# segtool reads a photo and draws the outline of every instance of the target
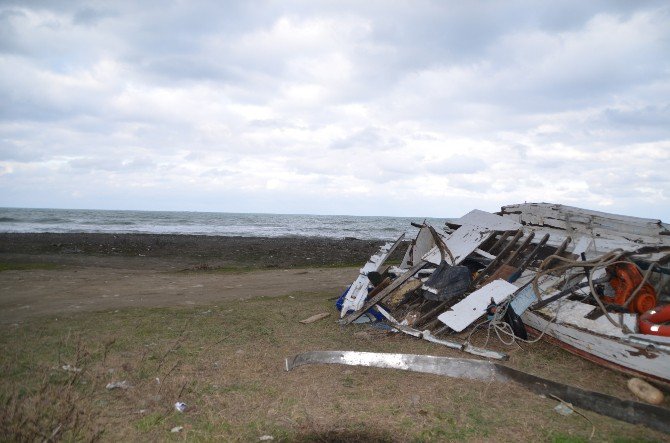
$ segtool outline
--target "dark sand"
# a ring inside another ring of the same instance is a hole
[[[205,264],[211,267],[224,267],[228,266],[262,268],[291,268],[309,266],[325,266],[362,265],[383,242],[351,238],[339,239],[296,237],[262,238],[258,237],[231,237],[188,235],[134,234],[54,234],[0,233],[0,260],[5,261],[18,259],[59,264],[98,264],[102,266],[120,266],[130,268],[162,268],[195,266]]]
[[[130,307],[154,307],[210,304],[219,301],[315,292],[339,295],[356,277],[358,270],[382,242],[353,239],[220,237],[183,235],[109,234],[4,234],[0,235],[0,264],[4,270],[0,273],[0,323],[17,323],[31,317],[68,315],[76,312],[106,310]]]

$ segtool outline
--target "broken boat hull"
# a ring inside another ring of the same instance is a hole
[[[604,336],[569,325],[558,323],[553,323],[541,314],[531,311],[526,311],[522,317],[524,324],[529,328],[531,333],[538,335],[545,330],[544,339],[588,360],[611,369],[657,381],[670,385],[670,352],[652,345],[638,345],[624,342],[619,339]]]

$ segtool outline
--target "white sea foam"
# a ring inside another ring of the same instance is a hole
[[[417,230],[409,224],[413,222],[422,222],[425,218],[397,217],[276,214],[257,214],[192,212],[85,210],[6,208],[0,208],[0,232],[13,232],[36,233],[44,232],[61,233],[83,232],[90,233],[138,233],[215,235],[272,237],[295,236],[339,238],[352,237],[363,239],[394,239],[404,232],[412,239]],[[435,226],[443,226],[445,219],[426,219]]]

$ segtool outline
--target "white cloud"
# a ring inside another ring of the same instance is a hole
[[[670,8],[662,2],[619,4],[598,1],[543,5],[532,2],[422,2],[409,4],[380,2],[234,2],[115,2],[101,6],[82,2],[29,4],[7,2],[0,7],[0,170],[1,206],[76,206],[254,211],[363,213],[456,216],[474,206],[489,210],[510,202],[544,200],[670,219],[670,181],[665,178],[670,162]],[[54,191],[45,199],[45,186]]]

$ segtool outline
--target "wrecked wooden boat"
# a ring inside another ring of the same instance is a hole
[[[525,203],[502,207],[498,214],[474,210],[460,218],[448,220],[440,229],[425,224],[415,225],[420,229],[397,266],[384,266],[385,261],[402,240],[385,245],[361,271],[358,279],[343,296],[341,323],[350,324],[373,310],[398,331],[439,344],[489,358],[506,359],[505,354],[473,346],[470,340],[473,328],[489,328],[505,343],[510,344],[517,340],[532,341],[526,333],[547,339],[574,353],[606,366],[670,384],[670,337],[662,334],[668,329],[661,322],[666,319],[663,304],[670,302],[670,228],[659,220],[630,217],[547,203]]]
[[[572,237],[574,246],[566,248],[564,255],[571,254],[578,270],[581,262],[596,261],[616,250],[622,252],[614,255],[624,263],[598,266],[591,275],[585,275],[587,271],[570,276],[546,274],[541,300],[548,300],[562,291],[562,287],[605,276],[609,272],[609,279],[603,282],[603,294],[598,296],[599,288],[595,287],[596,297],[600,297],[606,309],[593,302],[593,293],[571,294],[548,303],[539,303],[522,313],[522,321],[537,335],[544,333],[545,338],[571,352],[610,368],[670,383],[670,337],[656,334],[643,333],[640,329],[640,318],[668,298],[670,270],[667,266],[670,250],[670,227],[658,220],[622,216],[559,205],[539,204],[524,204],[502,207],[501,216],[522,222],[526,229],[549,233],[556,243]],[[646,280],[638,269],[646,270]]]

